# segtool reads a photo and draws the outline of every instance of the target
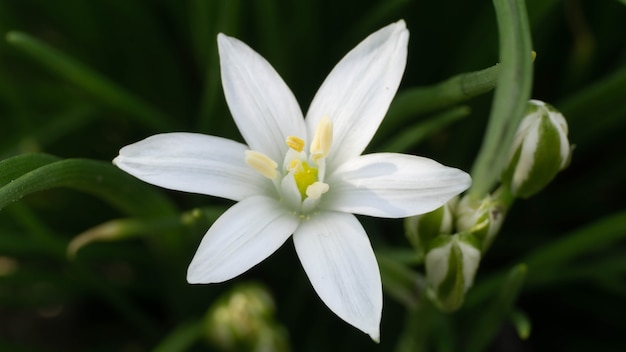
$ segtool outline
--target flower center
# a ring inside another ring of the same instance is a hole
[[[304,153],[305,141],[299,137],[291,136],[287,138],[286,143],[289,148],[285,156],[282,171],[276,162],[261,152],[250,150],[246,151],[245,160],[247,164],[260,174],[267,178],[272,180],[282,199],[295,207],[297,202],[302,212],[306,212],[314,208],[323,194],[329,191],[329,185],[324,183],[325,169],[325,159],[330,152],[333,136],[332,124],[328,117],[323,117],[319,123],[309,149],[309,154]]]
[[[309,164],[305,161],[294,159],[291,163],[288,169],[290,171],[294,171],[294,177],[296,185],[301,195],[302,199],[305,199],[307,196],[307,191],[308,187],[315,183],[318,179],[318,169],[314,167],[309,166]]]

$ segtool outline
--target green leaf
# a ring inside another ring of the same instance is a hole
[[[598,278],[600,273],[610,274],[610,277],[620,277],[622,268],[626,267],[626,262],[613,261],[609,258],[611,266],[615,266],[616,273],[608,271],[608,267],[601,267],[605,263],[595,261],[594,265],[587,265],[588,271],[584,272],[568,270],[568,266],[576,262],[577,258],[594,254],[602,258],[606,256],[603,251],[626,238],[626,210],[607,217],[597,222],[562,236],[558,239],[542,246],[531,253],[522,260],[528,268],[529,273],[526,285],[530,288],[551,284],[560,280],[587,279],[593,277]],[[501,284],[504,274],[500,272],[482,280],[470,291],[465,306],[476,307],[491,299],[492,295],[497,291]]]
[[[376,149],[383,151],[403,152],[409,150],[434,133],[459,120],[464,117],[468,116],[470,112],[470,108],[465,105],[460,107],[452,108],[434,116],[425,121],[421,121],[404,129],[398,134],[389,139],[387,143]]]
[[[626,91],[626,64],[619,69],[612,72],[605,77],[568,98],[557,105],[567,120],[571,131],[575,131],[575,144],[583,148],[594,143],[601,143],[607,132],[623,127],[626,114],[626,103],[623,92]]]
[[[217,47],[217,32],[223,32],[229,35],[236,35],[241,19],[241,10],[242,6],[240,0],[218,1],[192,0],[190,4],[191,23],[194,41],[194,48],[200,61],[200,65],[204,70],[203,90],[197,117],[197,124],[196,129],[200,131],[209,131],[215,133],[223,123],[224,119],[217,119],[216,111],[221,94],[220,71]]]
[[[67,110],[61,113],[50,116],[48,121],[36,126],[25,136],[16,134],[6,141],[6,145],[0,149],[0,156],[11,156],[30,151],[35,151],[43,149],[67,136],[72,134],[94,121],[97,115],[95,107],[84,105],[78,105]]]
[[[594,253],[601,257],[604,249],[609,248],[626,237],[626,210],[603,219],[595,223],[563,236],[558,240],[542,246],[530,254],[524,261],[528,266],[532,274],[529,278],[529,283],[536,284],[548,283],[560,276],[565,266],[574,262],[576,258]]]
[[[525,111],[530,94],[532,82],[532,50],[529,25],[524,0],[494,0],[499,33],[500,53],[500,70],[495,91],[491,112],[484,140],[472,170],[473,183],[469,193],[477,198],[481,198],[489,192],[500,175],[506,161],[506,157],[516,131]]]
[[[204,331],[204,326],[203,321],[194,321],[181,324],[178,326],[161,341],[153,350],[153,352],[169,352],[188,351],[194,343],[203,337]]]
[[[468,339],[466,349],[468,351],[482,351],[486,350],[489,344],[500,329],[502,324],[512,312],[514,303],[521,290],[526,277],[527,269],[526,265],[522,264],[517,264],[508,274],[501,287],[497,296],[490,301],[490,305],[482,314],[477,317],[473,325],[474,327],[473,331],[468,332]]]
[[[147,185],[120,170],[109,163],[83,159],[69,159],[50,162],[55,158],[45,155],[36,154],[28,156],[20,156],[3,161],[0,165],[0,180],[11,181],[0,186],[0,210],[9,204],[29,194],[48,189],[60,187],[66,187],[89,193],[103,199],[126,213],[141,216],[160,216],[174,213],[175,209],[169,201]],[[19,172],[6,166],[19,165]],[[19,177],[14,177],[20,173]]]
[[[406,11],[406,7],[412,1],[408,0],[389,0],[385,1],[375,2],[373,6],[363,15],[358,18],[356,23],[351,26],[351,30],[344,35],[344,38],[357,38],[361,37],[363,33],[368,33],[375,29],[387,24],[390,18],[401,18],[402,14],[402,11]]]
[[[383,283],[383,287],[386,293],[397,301],[403,304],[408,308],[413,308],[417,307],[421,293],[418,288],[418,283],[424,279],[408,267],[394,258],[388,255],[383,252],[377,251],[376,254],[381,273],[381,279]]]
[[[157,109],[95,71],[67,55],[49,46],[28,34],[17,31],[12,31],[6,34],[7,42],[22,50],[44,66],[85,91],[104,104],[129,114],[136,122],[154,130],[169,130],[173,128],[172,120]]]
[[[28,172],[49,164],[60,160],[60,158],[51,155],[35,153],[33,154],[24,154],[0,161],[0,189],[17,178]]]
[[[73,238],[67,246],[67,257],[74,258],[76,254],[81,248],[94,242],[107,241],[115,241],[151,235],[167,231],[191,226],[197,223],[213,223],[226,209],[220,206],[197,208],[181,214],[148,218],[128,218],[111,220],[96,226],[85,231]]]

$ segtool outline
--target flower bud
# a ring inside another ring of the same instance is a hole
[[[457,198],[453,199],[441,207],[431,212],[411,217],[405,219],[404,225],[407,238],[411,244],[419,253],[423,254],[426,247],[430,240],[440,235],[447,235],[452,234],[454,222],[452,209],[456,206]]]
[[[425,259],[425,264],[428,296],[444,311],[453,311],[461,307],[466,292],[471,287],[481,259],[481,253],[476,238],[468,233],[450,235],[443,235],[436,238],[432,241]]]
[[[274,301],[267,290],[263,286],[256,284],[241,284],[218,299],[209,311],[205,319],[205,328],[208,339],[217,350],[230,351],[289,351],[285,329],[276,322],[274,315]]]
[[[479,242],[481,251],[485,251],[490,246],[501,227],[505,217],[507,208],[505,203],[501,200],[488,195],[483,200],[477,200],[467,196],[463,197],[456,207],[456,228],[458,232],[465,232],[473,234]]]
[[[558,172],[568,165],[571,155],[571,147],[568,140],[568,128],[567,123],[563,115],[550,105],[537,100],[529,100],[527,112],[519,126],[509,154],[508,162],[502,176],[502,182],[510,187],[511,193],[517,197],[526,198],[536,193],[546,186],[555,176]]]

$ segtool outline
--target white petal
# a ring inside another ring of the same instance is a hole
[[[351,214],[332,212],[321,212],[314,215],[310,220],[304,221],[294,234],[294,243],[299,258],[316,292],[328,307],[342,319],[371,336],[377,342],[379,338],[379,328],[382,311],[382,286],[377,262],[367,235],[358,220]]]
[[[453,197],[467,189],[471,183],[471,179],[468,174],[460,170],[444,166],[430,159],[410,155],[391,153],[378,153],[361,156],[347,161],[327,179],[331,189],[323,196],[319,207],[333,210],[379,217],[399,218],[425,213],[436,209],[444,204]]]
[[[213,283],[225,281],[241,274],[265,259],[279,248],[289,237],[298,226],[299,218],[288,212],[274,199],[261,196],[246,199],[236,204],[225,212],[212,226],[204,237],[188,269],[187,277],[188,283]]]
[[[126,146],[120,150],[120,154],[113,161],[119,168],[144,181],[162,187],[180,191],[204,194],[235,200],[240,200],[255,194],[271,194],[273,190],[272,183],[253,170],[244,162],[246,146],[240,143],[223,138],[192,133],[166,133],[152,136],[133,144]]]
[[[285,205],[294,211],[300,211],[302,201],[302,197],[296,183],[294,176],[294,172],[292,171],[282,179],[280,186],[281,188],[281,198]]]
[[[372,34],[346,55],[335,67],[323,83],[310,106],[306,120],[309,140],[311,140],[319,122],[324,116],[328,116],[333,123],[333,145],[327,162],[330,170],[344,160],[360,155],[370,141],[380,124],[400,83],[406,65],[407,47],[409,34],[405,27],[404,21],[399,21]]]
[[[281,162],[287,149],[286,141],[288,136],[295,136],[301,138],[306,138],[306,130],[301,110],[291,91],[269,63],[262,57],[244,43],[234,38],[219,33],[218,38],[222,83],[226,99],[232,115],[240,131],[250,148],[262,152],[277,162]]]
[[[540,130],[542,124],[543,118],[540,116],[535,119],[530,119],[530,123],[521,140],[521,155],[514,172],[512,183],[512,190],[515,194],[517,191],[519,186],[525,183],[534,167],[535,161],[535,153],[539,144]]]

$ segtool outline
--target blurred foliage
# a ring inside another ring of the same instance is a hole
[[[271,62],[306,109],[320,83],[340,57],[372,31],[403,17],[411,33],[408,65],[399,94],[369,151],[405,151],[434,158],[442,163],[470,170],[483,140],[492,101],[499,47],[498,30],[492,2],[391,0],[301,1],[267,0],[89,0],[0,0],[0,80],[0,299],[0,351],[76,351],[215,350],[198,325],[233,284],[187,285],[185,269],[208,226],[229,203],[221,200],[158,189],[126,176],[109,163],[121,147],[157,132],[194,131],[241,140],[222,97],[215,35],[221,31],[242,39]],[[291,248],[284,248],[233,282],[262,281],[276,305],[271,326],[284,326],[290,350],[457,351],[618,350],[624,346],[626,295],[626,185],[626,138],[626,8],[623,1],[527,0],[527,7],[535,59],[531,97],[551,103],[568,118],[571,142],[577,145],[570,167],[538,196],[515,204],[481,266],[464,308],[448,316],[406,290],[406,283],[423,284],[421,277],[407,268],[422,268],[409,253],[401,221],[362,218],[379,257],[386,292],[380,346],[332,314],[314,294]],[[74,238],[112,220],[125,229],[123,240],[86,243],[69,259],[66,248]],[[457,83],[480,78],[483,85],[471,94],[426,107],[410,102],[430,97],[449,79]]]

